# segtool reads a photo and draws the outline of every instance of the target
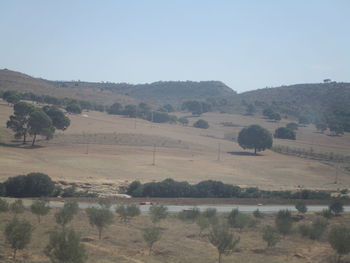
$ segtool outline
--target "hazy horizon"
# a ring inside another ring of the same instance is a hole
[[[340,82],[348,82],[350,73],[350,37],[347,33],[350,22],[347,12],[350,6],[350,2],[342,0],[332,1],[328,0],[294,1],[218,1],[202,0],[167,2],[158,0],[142,1],[72,1],[49,2],[41,0],[26,2],[15,0],[2,3],[3,14],[0,18],[0,29],[2,33],[0,44],[0,67],[24,73],[36,77],[51,80],[77,80],[93,82],[106,82],[139,84],[160,81],[205,81],[210,80],[221,81],[238,93],[262,88],[303,83],[318,83],[327,78]]]

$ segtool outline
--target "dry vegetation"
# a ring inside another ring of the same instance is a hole
[[[212,179],[242,186],[257,186],[263,189],[295,189],[301,187],[313,189],[329,189],[348,188],[350,181],[349,174],[317,161],[279,154],[271,151],[265,151],[259,156],[250,156],[235,143],[224,138],[229,134],[235,138],[242,127],[256,122],[272,131],[277,127],[285,125],[288,121],[283,119],[280,123],[269,122],[260,118],[237,115],[210,113],[200,116],[209,122],[210,128],[205,130],[190,127],[199,118],[190,118],[190,126],[184,126],[177,124],[155,124],[142,120],[138,120],[97,112],[85,112],[81,115],[70,115],[71,125],[67,131],[57,133],[54,139],[49,141],[41,140],[37,148],[22,147],[20,143],[12,140],[12,134],[6,127],[6,122],[13,109],[5,103],[0,102],[0,157],[0,179],[4,180],[10,176],[37,171],[46,173],[56,180],[75,182],[123,184],[137,179],[143,182],[168,178],[179,180],[186,180],[192,183],[208,179]],[[306,148],[313,147],[314,151],[339,153],[350,156],[350,138],[348,133],[339,138],[316,133],[313,126],[299,128],[296,141],[275,140],[275,144]],[[152,155],[156,143],[156,165],[152,166]],[[224,127],[222,122],[233,122],[235,127]],[[333,184],[336,173],[338,174],[338,184]],[[221,148],[220,160],[218,161],[218,144]]]
[[[152,224],[146,214],[135,218],[127,225],[117,220],[103,233],[103,238],[99,241],[96,229],[90,226],[85,211],[81,209],[69,226],[81,233],[82,240],[87,250],[89,258],[88,262],[135,262],[139,263],[174,262],[189,263],[196,262],[211,263],[217,261],[217,251],[208,241],[207,236],[209,230],[205,230],[200,237],[199,228],[195,223],[182,222],[173,215],[169,218],[161,221],[159,226],[164,230],[161,240],[155,244],[153,254],[148,256],[148,248],[142,237],[142,229]],[[285,237],[273,248],[266,249],[266,244],[262,239],[261,231],[265,225],[274,225],[274,214],[266,214],[264,219],[260,220],[256,226],[250,229],[244,229],[239,232],[235,231],[235,234],[240,236],[240,242],[232,255],[223,258],[223,262],[243,262],[260,263],[267,262],[271,263],[284,262],[332,262],[334,253],[327,241],[327,232],[320,241],[312,241],[301,237],[297,230],[298,224],[309,222],[315,218],[315,214],[307,213],[305,219],[294,224],[295,231]],[[42,223],[39,225],[36,217],[27,211],[19,216],[31,222],[35,227],[32,240],[27,249],[18,252],[18,260],[25,262],[49,262],[43,253],[43,248],[48,244],[48,232],[56,227],[53,216],[57,209],[52,209],[50,213],[42,219]],[[1,262],[7,262],[6,260],[12,256],[11,251],[6,244],[2,233],[0,239]],[[350,215],[345,215],[331,219],[330,226],[340,223],[349,224]],[[3,232],[5,225],[12,217],[11,213],[1,214],[0,232]]]

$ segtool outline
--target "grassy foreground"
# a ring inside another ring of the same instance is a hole
[[[88,254],[88,262],[108,263],[113,262],[143,262],[147,263],[160,262],[176,262],[180,263],[205,262],[217,262],[217,250],[208,242],[208,229],[199,236],[199,228],[196,224],[180,221],[174,213],[168,218],[161,221],[159,225],[163,231],[161,240],[154,245],[154,252],[150,256],[148,248],[142,237],[142,229],[152,225],[149,216],[143,215],[135,218],[127,225],[117,219],[117,214],[113,224],[102,233],[102,240],[98,240],[98,231],[89,224],[85,211],[81,208],[69,226],[80,232],[82,240]],[[240,236],[240,242],[236,248],[234,253],[229,256],[224,256],[222,262],[257,262],[261,263],[294,262],[333,262],[334,252],[327,241],[327,232],[320,241],[314,241],[301,237],[297,230],[299,224],[310,222],[317,216],[313,213],[307,213],[305,218],[300,222],[294,224],[292,234],[286,236],[273,248],[266,249],[266,244],[262,239],[261,229],[265,226],[274,224],[274,214],[266,214],[264,218],[259,220],[257,225],[251,228],[240,231],[234,230],[235,234]],[[49,262],[43,251],[48,242],[48,233],[57,226],[53,214],[58,211],[54,207],[48,215],[42,218],[42,223],[38,224],[37,218],[28,211],[19,215],[19,218],[28,220],[34,227],[32,241],[26,249],[18,252],[17,262]],[[11,262],[12,253],[4,238],[3,234],[0,234],[0,262]],[[343,216],[332,218],[328,227],[339,223],[350,224],[350,214],[344,214]],[[0,229],[2,233],[7,222],[13,218],[11,213],[0,214]]]

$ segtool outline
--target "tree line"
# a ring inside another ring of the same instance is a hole
[[[174,198],[186,197],[201,198],[230,198],[234,197],[239,198],[271,198],[294,199],[331,199],[330,193],[326,191],[318,191],[305,189],[300,191],[272,191],[262,190],[256,187],[246,188],[241,188],[238,186],[229,184],[225,184],[219,181],[208,180],[206,181],[202,181],[196,184],[190,184],[184,181],[180,182],[169,178],[159,182],[151,182],[142,184],[140,181],[133,181],[129,186],[126,193],[134,197],[151,197]]]

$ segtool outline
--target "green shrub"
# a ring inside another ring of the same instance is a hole
[[[48,201],[40,200],[35,200],[30,207],[32,213],[36,215],[37,215],[39,224],[41,221],[41,216],[47,215],[51,208],[50,209],[49,203]]]
[[[329,209],[323,209],[321,213],[322,216],[328,219],[332,218],[333,215],[331,210]]]
[[[195,128],[208,129],[209,127],[209,126],[208,122],[202,119],[200,119],[193,124],[193,125]]]
[[[295,205],[296,210],[297,209],[299,213],[303,213],[303,214],[307,212],[307,207],[304,202],[299,202],[301,201],[297,202]]]
[[[153,205],[152,207],[151,205],[149,212],[151,217],[151,221],[154,223],[156,223],[160,222],[160,220],[164,219],[168,216],[167,207],[166,207],[162,205]]]
[[[189,221],[194,222],[200,215],[200,210],[198,208],[194,207],[194,208],[184,210],[178,213],[178,218],[183,221]]]
[[[263,230],[263,234],[262,236],[263,240],[267,243],[267,247],[272,247],[276,245],[280,240],[280,237],[278,232],[277,229],[271,226],[266,226]]]
[[[98,208],[92,207],[86,209],[87,217],[88,215],[90,225],[94,226],[98,229],[99,239],[100,240],[101,240],[102,232],[104,228],[113,223],[113,221],[114,217],[112,212],[107,208]]]
[[[288,210],[280,210],[277,214],[277,215],[275,219],[275,224],[277,229],[281,234],[285,235],[289,234],[292,228],[293,222],[292,216],[290,211]]]
[[[145,228],[143,231],[143,237],[149,248],[149,254],[151,254],[153,246],[156,242],[160,240],[162,233],[160,228],[158,227],[156,227],[152,226],[154,227]]]
[[[337,262],[340,262],[342,256],[347,254],[350,253],[350,230],[349,228],[344,226],[336,225],[337,226],[333,226],[329,234],[328,240],[333,249],[337,252],[338,256]]]
[[[329,210],[335,214],[337,216],[339,216],[341,212],[342,213],[344,209],[343,204],[341,201],[337,200],[333,201],[329,206]]]
[[[254,217],[259,219],[264,218],[264,214],[262,212],[261,213],[259,209],[255,209],[257,210],[253,211],[253,215]]]

